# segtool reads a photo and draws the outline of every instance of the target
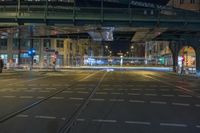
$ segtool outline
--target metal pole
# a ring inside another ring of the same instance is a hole
[[[101,23],[103,23],[104,17],[104,0],[101,0]]]
[[[30,38],[31,36],[30,41],[30,49],[33,49],[33,28],[34,27],[30,26]],[[30,70],[32,70],[33,65],[34,55],[31,55],[31,65]]]
[[[21,30],[19,26],[18,31],[18,65],[22,64],[21,63]]]
[[[17,10],[18,16],[20,16],[20,12],[21,4],[21,0],[18,0],[18,5]]]
[[[75,21],[76,9],[76,0],[74,0],[73,9],[73,22],[75,25]]]

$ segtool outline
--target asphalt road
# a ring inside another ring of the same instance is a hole
[[[183,77],[172,73],[168,73],[148,71],[115,71],[111,72],[101,71],[88,71],[73,70],[64,72],[8,72],[0,74],[0,133],[58,133],[66,124],[71,125],[70,133],[200,133],[200,79],[193,77]]]

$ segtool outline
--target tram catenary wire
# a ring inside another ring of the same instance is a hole
[[[37,106],[42,103],[57,95],[61,93],[67,89],[74,87],[77,83],[87,79],[95,75],[101,71],[97,71],[97,72],[90,74],[89,73],[86,77],[78,79],[78,80],[75,81],[77,82],[73,82],[69,87],[62,89],[59,90],[52,94],[51,94],[44,98],[34,102],[24,107],[10,113],[6,114],[5,115],[0,117],[0,123],[3,123],[12,118],[13,118],[18,115],[26,111],[31,109],[36,106]]]

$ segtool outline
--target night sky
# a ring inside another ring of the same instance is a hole
[[[125,40],[127,41],[120,40],[119,42],[119,40],[117,41],[110,42],[110,46],[112,51],[113,51],[113,54],[115,54],[121,51],[121,52],[125,53],[127,50],[128,52],[130,41]]]

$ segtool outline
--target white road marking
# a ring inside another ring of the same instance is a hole
[[[146,96],[157,96],[157,94],[143,94]]]
[[[132,91],[136,90],[137,90],[137,91],[142,89],[138,89],[134,88],[129,90],[134,90]]]
[[[98,99],[95,98],[91,99],[91,101],[105,101],[105,99]]]
[[[196,128],[200,128],[200,125],[196,125]]]
[[[136,121],[125,121],[125,123],[129,124],[133,124],[146,125],[151,125],[151,123],[150,122],[146,122]]]
[[[170,91],[170,89],[160,89],[160,91]]]
[[[84,98],[79,98],[71,97],[68,99],[75,100],[84,100]]]
[[[137,100],[129,100],[129,102],[136,103],[145,103],[145,101]]]
[[[174,97],[176,95],[168,94],[164,94],[160,96],[167,97]]]
[[[40,86],[49,86],[49,84],[40,84]]]
[[[56,88],[45,88],[48,90],[56,90]]]
[[[183,106],[190,106],[190,104],[184,103],[172,103],[172,105]]]
[[[97,122],[101,122],[112,123],[116,123],[118,121],[116,120],[106,120],[100,119],[96,119],[91,121]]]
[[[46,119],[56,119],[56,117],[50,116],[35,116],[35,118]]]
[[[34,92],[36,90],[26,90],[23,92]]]
[[[178,97],[180,97],[191,98],[193,96],[187,95],[178,95]]]
[[[41,99],[46,98],[42,96],[39,96],[36,98]]]
[[[28,84],[28,86],[36,86],[36,84]]]
[[[114,101],[119,102],[124,102],[126,100],[122,99],[110,99],[111,102],[116,102]]]
[[[195,104],[196,107],[200,107],[200,104]]]
[[[77,121],[81,121],[82,122],[86,120],[84,119],[79,119],[81,118],[77,119]]]
[[[156,89],[149,88],[147,89],[143,89],[146,91],[155,91]]]
[[[20,117],[25,118],[29,117],[29,115],[25,115],[21,114],[22,115],[18,115],[15,117]]]
[[[150,103],[155,104],[167,104],[167,102],[159,101],[150,101]]]
[[[73,93],[73,91],[64,91],[61,93]]]
[[[53,97],[50,99],[65,99],[65,97]]]
[[[62,117],[61,120],[65,121],[67,119],[64,117]]]
[[[112,89],[102,89],[105,90],[114,90]]]
[[[96,92],[96,94],[98,94],[105,95],[109,93],[105,92]]]
[[[124,93],[110,93],[113,95],[122,95]]]
[[[17,96],[3,96],[1,97],[8,98],[15,98]]]
[[[136,95],[134,96],[138,95],[137,96],[142,94],[136,93],[128,93],[128,95]]]
[[[82,94],[88,94],[89,92],[82,91],[78,91],[77,93]]]
[[[57,86],[55,87],[63,86],[60,84],[52,84],[52,86]]]
[[[43,88],[32,88],[32,90],[41,90]]]
[[[186,124],[182,124],[170,123],[160,123],[160,126],[165,126],[178,127],[187,127],[187,125]]]
[[[49,93],[51,91],[41,90],[43,91],[38,91],[41,93]]]
[[[32,96],[21,96],[18,98],[25,99],[30,99],[34,97]]]

